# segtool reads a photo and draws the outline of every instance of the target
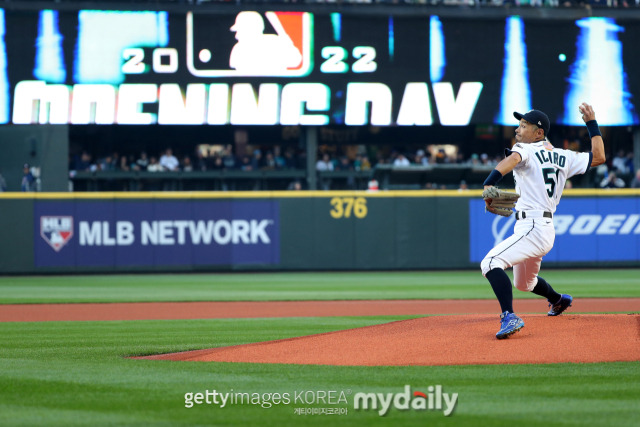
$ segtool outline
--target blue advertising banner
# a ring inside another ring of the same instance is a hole
[[[188,266],[255,264],[280,264],[279,202],[275,201],[209,201],[193,200],[169,201],[161,200],[139,201],[45,201],[37,200],[34,209],[34,258],[36,267],[98,266],[103,267]]]
[[[556,235],[554,247],[544,258],[544,262],[623,261],[640,261],[640,197],[589,197],[587,198],[564,198],[558,207],[554,220]],[[516,215],[506,218],[484,212],[484,200],[470,199],[469,204],[470,232],[470,261],[479,263],[491,248],[512,234]]]

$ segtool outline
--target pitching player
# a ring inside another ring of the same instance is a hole
[[[557,316],[571,306],[573,298],[569,295],[557,293],[543,278],[538,276],[542,257],[552,249],[555,237],[553,216],[559,203],[566,180],[574,175],[586,173],[590,168],[605,163],[604,143],[591,105],[584,103],[578,106],[590,135],[592,146],[591,152],[581,153],[553,147],[546,137],[551,126],[546,114],[538,110],[532,110],[524,114],[514,112],[514,117],[520,121],[515,133],[516,144],[505,152],[506,156],[490,174],[484,183],[485,190],[497,184],[505,174],[513,171],[516,189],[520,197],[515,205],[516,219],[514,234],[493,248],[481,262],[482,273],[488,279],[501,307],[501,328],[495,336],[499,339],[506,338],[524,327],[524,321],[513,313],[511,282],[504,270],[513,266],[515,287],[522,291],[528,291],[547,298],[550,307],[549,316]]]

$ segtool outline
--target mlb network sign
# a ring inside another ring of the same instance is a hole
[[[36,229],[34,246],[36,267],[93,266],[133,266],[138,267],[157,266],[224,265],[247,264],[279,264],[279,207],[277,202],[267,201],[235,202],[193,201],[182,201],[116,202],[110,200],[97,202],[36,202],[34,225]]]
[[[556,235],[554,247],[544,258],[544,262],[640,261],[640,197],[612,197],[572,198],[564,197],[559,205],[553,218]],[[491,248],[512,234],[515,221],[515,215],[505,218],[484,212],[484,200],[470,200],[470,261],[479,263]]]

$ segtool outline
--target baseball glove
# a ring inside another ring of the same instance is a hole
[[[513,214],[512,208],[513,209],[520,195],[514,192],[507,191],[498,189],[497,187],[489,187],[483,191],[482,196],[486,204],[486,210],[494,214],[507,217]]]

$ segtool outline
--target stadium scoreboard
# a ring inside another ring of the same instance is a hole
[[[527,20],[517,16],[474,20],[435,16],[360,15],[298,11],[236,11],[232,13],[92,10],[66,11],[48,10],[20,11],[0,10],[0,124],[234,125],[465,126],[474,123],[516,125],[512,112],[536,108],[548,112],[553,123],[571,125],[583,123],[577,107],[583,100],[596,106],[601,125],[638,125],[639,119],[637,108],[640,84],[640,61],[630,48],[640,37],[640,22],[593,17],[566,21]]]

